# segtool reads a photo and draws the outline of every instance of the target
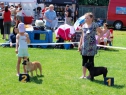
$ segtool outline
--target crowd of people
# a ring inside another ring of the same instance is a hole
[[[12,6],[6,6],[8,5],[5,6],[3,2],[0,2],[0,27],[1,31],[2,39],[8,40],[9,38],[10,32],[11,34],[10,30],[12,25],[14,25],[16,28],[20,20],[21,21],[23,22],[23,17],[21,4],[16,5],[18,6],[14,5],[16,6],[10,5]],[[8,35],[8,37],[5,36]]]
[[[24,22],[23,18],[23,14],[21,4],[20,4],[13,6],[14,5],[8,6],[4,6],[4,3],[2,2],[0,2],[0,15],[1,13],[0,20],[0,26],[2,38],[3,39],[7,40],[12,41],[11,36],[10,38],[11,34],[10,36],[11,32],[10,30],[12,23],[14,26],[14,28],[17,28],[19,22]],[[37,10],[37,14],[41,14],[42,16],[37,18],[38,20],[42,20],[46,23],[45,24],[46,29],[51,29],[52,31],[56,31],[55,30],[58,26],[58,21],[56,12],[54,8],[54,5],[52,4],[48,5],[50,6],[46,6],[46,4],[42,10],[41,7],[37,7],[36,12]],[[96,37],[98,43],[99,40],[100,42],[100,44],[107,45],[110,40],[110,31],[109,31],[107,23],[105,23],[102,28],[102,30],[104,33],[103,37],[101,37],[98,41],[97,37],[100,35],[98,33]],[[72,12],[69,6],[70,5],[66,5],[64,14],[65,16],[65,24],[72,25]],[[41,18],[43,19],[40,19]]]
[[[0,27],[1,31],[2,39],[8,40],[9,38],[11,25],[15,26],[16,28],[18,24],[21,20],[21,22],[24,22],[24,18],[23,18],[25,14],[23,12],[21,4],[8,6],[5,6],[3,2],[0,2]],[[34,17],[36,21],[37,20],[43,20],[45,22],[45,26],[47,29],[51,29],[53,32],[58,26],[58,20],[56,12],[54,9],[54,5],[50,4],[52,5],[47,6],[49,7],[45,6],[44,7],[42,10],[41,7],[38,7],[34,10],[36,11],[35,15],[37,15],[37,18]],[[72,12],[70,8],[69,9],[69,5],[66,5],[64,14],[65,16],[65,23],[71,25],[73,24],[71,24],[72,20]],[[8,37],[5,36],[8,35]]]

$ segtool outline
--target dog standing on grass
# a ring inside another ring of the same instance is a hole
[[[25,66],[27,73],[30,72],[31,72],[31,76],[33,76],[33,72],[35,69],[36,73],[36,77],[38,74],[37,75],[37,70],[38,68],[40,72],[40,76],[42,76],[42,67],[40,63],[41,62],[36,61],[32,62],[29,61],[29,57],[28,59],[24,59],[23,63],[22,64],[27,66]]]
[[[108,73],[107,67],[94,67],[92,63],[86,63],[85,66],[89,71],[90,73],[91,79],[90,77],[91,81],[93,81],[95,76],[98,76],[103,74],[104,79],[107,75],[107,71]]]

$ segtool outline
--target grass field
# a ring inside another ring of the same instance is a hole
[[[93,82],[89,80],[85,79],[79,79],[79,78],[82,74],[81,60],[81,56],[79,52],[77,52],[77,48],[68,50],[62,49],[52,49],[46,48],[48,49],[34,48],[29,48],[30,59],[31,61],[35,61],[36,60],[41,62],[43,70],[43,77],[38,77],[34,76],[34,77],[31,78],[31,82],[25,83],[23,83],[18,81],[18,77],[16,75],[16,65],[17,57],[15,53],[15,48],[6,48],[0,47],[0,95],[125,95],[126,93],[126,83],[125,79],[126,75],[126,50],[115,49],[103,50],[99,50],[97,55],[95,57],[95,66],[106,66],[108,69],[108,73],[107,77],[114,77],[114,86],[108,86],[104,85],[103,78],[102,76],[95,77],[95,79]],[[124,31],[114,31],[114,46],[126,47],[126,32]],[[21,72],[23,72],[22,67],[22,63],[21,66]],[[0,39],[0,43],[4,41]],[[88,76],[88,71],[87,74]],[[35,71],[34,74],[35,75]]]

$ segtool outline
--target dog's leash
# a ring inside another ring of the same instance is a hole
[[[58,45],[71,44],[79,44],[79,42],[68,42],[64,43],[31,43],[27,45]],[[98,47],[108,48],[115,49],[119,49],[126,50],[126,47],[122,47],[110,46],[101,45],[97,44]],[[8,45],[10,43],[0,43],[0,45]],[[14,46],[16,43],[13,43]]]

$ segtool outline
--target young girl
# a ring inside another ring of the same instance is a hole
[[[18,55],[17,68],[17,76],[19,76],[20,72],[20,68],[21,58],[25,58],[24,59],[28,57],[28,45],[26,44],[30,43],[29,35],[25,32],[25,28],[24,23],[19,23],[18,26],[19,34],[16,35],[16,50],[15,50]],[[25,73],[26,73],[25,66],[23,66],[24,72]]]

